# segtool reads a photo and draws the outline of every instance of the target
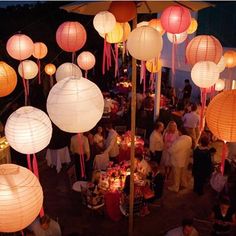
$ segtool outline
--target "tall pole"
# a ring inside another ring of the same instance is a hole
[[[156,75],[157,75],[155,82],[155,90],[154,107],[154,122],[156,121],[159,116],[160,112],[160,108],[161,92],[161,80],[162,72],[162,68],[161,68]]]
[[[136,66],[136,59],[132,57],[132,88],[131,107],[131,145],[130,158],[131,162],[130,179],[130,190],[129,209],[129,236],[133,236],[133,215],[134,195],[134,166],[135,146],[135,141],[136,113]],[[132,25],[133,29],[135,29],[137,25],[137,15],[133,20]]]

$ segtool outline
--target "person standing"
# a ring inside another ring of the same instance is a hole
[[[190,102],[191,95],[192,89],[192,87],[190,83],[189,79],[185,79],[185,85],[182,91],[183,93],[183,101],[184,105]]]

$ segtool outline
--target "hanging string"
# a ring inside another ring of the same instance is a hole
[[[38,178],[39,178],[39,174],[38,167],[37,159],[35,154],[33,154],[33,172],[37,177]]]
[[[150,90],[153,91],[154,87],[154,73],[150,73],[150,83],[151,81],[150,86]]]
[[[171,86],[174,87],[175,73],[175,59],[176,53],[177,45],[176,41],[177,42],[176,36],[177,35],[173,34],[173,38],[172,49],[172,73]]]
[[[24,73],[24,68],[23,63],[24,65],[23,61],[20,60],[20,63],[22,67],[22,78],[24,90],[25,100],[25,107],[27,104],[28,92],[26,82],[24,78],[25,78]]]
[[[115,78],[118,76],[119,68],[118,53],[118,45],[119,44],[115,43]]]
[[[37,59],[38,69],[38,83],[41,84],[41,72],[40,74],[41,68],[41,64],[39,59]]]
[[[87,80],[88,74],[88,70],[85,70],[85,77]]]
[[[184,55],[185,59],[185,64],[187,64],[187,58],[186,53],[186,49],[188,45],[189,41],[189,35],[187,35],[187,37],[185,41],[184,53],[185,57]]]
[[[50,87],[51,89],[54,85],[53,77],[54,76],[50,75]]]
[[[206,88],[202,88],[201,91],[201,102],[202,106],[201,106],[200,121],[200,131],[201,133],[204,127],[204,117],[206,102],[206,93],[207,95],[206,90]]]
[[[24,236],[24,232],[25,231],[21,230],[21,235]]]
[[[223,141],[222,153],[221,160],[221,164],[220,169],[223,176],[224,174],[224,169],[226,156],[227,148],[226,141]]]
[[[123,30],[122,45],[123,45],[122,52],[122,62],[124,62],[125,55],[126,49],[125,35],[124,31],[125,33],[125,23],[122,23]]]
[[[72,52],[72,63],[75,64],[76,58],[76,52]]]
[[[82,134],[78,133],[78,141],[80,153],[79,156],[80,154],[80,161],[81,173],[81,177],[84,178],[86,177],[85,168],[84,158],[83,145],[81,135]]]
[[[28,169],[32,171],[31,159],[30,154],[27,154],[27,159]]]
[[[210,99],[211,101],[214,97],[215,93],[215,85],[211,86],[210,97]]]

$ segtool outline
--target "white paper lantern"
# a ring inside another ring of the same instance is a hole
[[[55,125],[56,125],[62,130],[67,132],[76,133],[80,133],[88,131],[92,129],[102,117],[104,106],[104,101],[103,96],[99,88],[94,83],[89,80],[82,77],[81,78],[75,77],[72,77],[61,80],[50,90],[47,101],[47,109],[49,116]]]
[[[25,60],[21,62],[18,67],[18,72],[22,78],[27,79],[32,79],[36,77],[38,73],[38,67],[36,63],[34,61],[30,60]]]
[[[105,34],[112,31],[115,26],[116,22],[115,16],[111,13],[108,11],[102,11],[98,13],[94,16],[93,23],[94,27],[99,34]]]
[[[95,64],[96,60],[94,55],[90,52],[89,51],[85,51],[81,53],[80,53],[78,57],[77,58],[77,62],[80,68],[84,70],[89,70],[93,68]]]
[[[7,232],[7,233],[20,231],[30,225],[33,221],[38,215],[42,206],[43,200],[43,193],[42,188],[36,176],[32,172],[25,168],[14,164],[2,164],[0,167],[0,207],[1,211],[0,216],[0,232]]]
[[[208,88],[214,85],[218,79],[219,77],[219,72],[217,66],[214,62],[208,61],[199,61],[201,62],[197,62],[193,67],[191,71],[191,77],[194,83],[195,84],[199,87],[202,88]]]
[[[225,81],[222,79],[218,79],[216,83],[215,84],[215,90],[218,91],[222,91],[225,87]]]
[[[219,73],[223,72],[226,66],[224,57],[222,56],[220,60],[217,65],[217,67],[219,71]]]
[[[25,106],[18,109],[10,115],[6,123],[5,129],[5,133],[7,140],[12,148],[21,153],[26,154],[31,154],[36,153],[40,151],[46,147],[49,143],[52,135],[52,127],[51,122],[48,116],[42,111],[38,109],[31,106]]]
[[[167,36],[168,40],[172,43],[174,43],[174,36],[176,41],[175,42],[176,44],[180,44],[184,42],[186,39],[188,35],[186,31],[185,32],[178,34],[172,34],[167,32]]]
[[[65,78],[73,76],[80,77],[82,77],[82,73],[79,67],[76,65],[72,63],[66,62],[68,63],[64,63],[57,68],[56,75],[55,75],[57,82]]]
[[[144,61],[152,59],[158,56],[159,56],[163,46],[163,42],[161,34],[156,30],[149,26],[143,26],[141,27],[136,28],[129,34],[127,42],[127,48],[132,57],[133,57],[139,60],[144,60]]]

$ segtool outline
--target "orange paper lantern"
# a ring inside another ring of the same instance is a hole
[[[34,42],[34,48],[33,55],[35,58],[40,59],[44,58],[47,54],[48,50],[46,45],[44,43],[40,42],[36,42],[35,44]]]
[[[229,91],[224,91],[215,96],[208,106],[206,114],[206,121],[208,126],[210,130],[218,139],[229,142],[236,142],[236,112],[235,108],[236,100],[236,90],[227,90]]]
[[[208,35],[199,35],[191,40],[188,45],[186,49],[186,58],[188,63],[192,65],[193,65],[200,61],[211,61],[217,64],[220,60],[221,59],[223,50],[220,42],[214,36]]]
[[[227,68],[232,68],[236,66],[236,52],[232,50],[229,50],[224,53],[225,64]]]
[[[84,70],[89,70],[93,68],[95,64],[95,60],[96,61],[94,56],[91,52],[87,51],[83,51],[85,52],[80,53],[78,57],[77,58],[77,62],[80,68]]]
[[[115,17],[117,22],[118,22],[122,23],[127,22],[131,20],[136,17],[137,13],[136,5],[135,2],[131,1],[112,1],[111,6],[110,4],[109,12],[111,12]]]
[[[154,59],[146,61],[146,68],[149,72],[154,73],[156,73],[160,71],[162,67],[162,63],[160,59],[159,60],[157,59]]]
[[[0,97],[3,97],[8,95],[15,89],[17,82],[17,76],[15,70],[10,66],[6,63],[2,61],[0,61]]]
[[[190,34],[194,33],[197,29],[198,25],[197,21],[195,20],[197,19],[191,18],[191,23],[188,29],[187,28],[187,33]]]
[[[50,63],[46,65],[44,71],[45,69],[45,73],[51,76],[54,74],[55,74],[56,70],[56,68],[54,64]]]
[[[162,35],[166,32],[165,31],[161,24],[161,20],[159,19],[153,19],[149,21],[149,26],[154,28],[155,29]]]

